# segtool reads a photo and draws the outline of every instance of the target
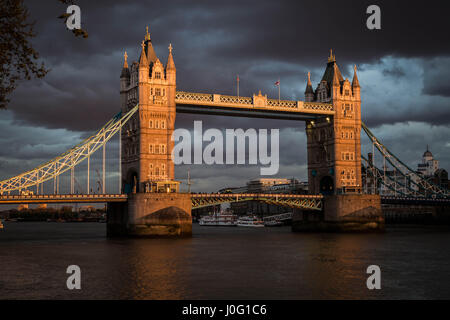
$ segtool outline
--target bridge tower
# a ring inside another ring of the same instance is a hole
[[[319,221],[311,221],[311,219],[300,219],[294,223],[294,229],[326,228],[341,231],[378,231],[384,229],[384,220],[381,213],[381,202],[378,195],[362,195],[361,158],[361,144],[360,140],[361,124],[361,103],[360,86],[355,65],[352,83],[343,77],[331,50],[327,66],[320,82],[314,91],[309,72],[305,93],[305,101],[331,103],[335,112],[334,117],[323,117],[306,123],[308,163],[308,174],[309,192],[313,194],[325,194],[324,215]]]
[[[337,64],[335,57],[331,51],[324,75],[314,92],[309,75],[305,95],[305,101],[313,101],[331,103],[335,111],[334,118],[324,118],[314,121],[310,121],[306,123],[308,158],[308,177],[310,192],[316,194],[320,193],[327,194],[343,193],[345,189],[361,189],[361,153],[360,143],[361,121],[361,106],[360,87],[355,66],[352,84],[348,79],[344,79]]]
[[[178,183],[174,178],[174,164],[171,157],[174,143],[171,138],[175,126],[176,108],[175,102],[176,88],[176,69],[172,52],[172,44],[168,48],[168,58],[165,66],[157,56],[153,47],[152,40],[147,27],[147,31],[144,39],[141,44],[139,62],[133,62],[129,67],[126,51],[124,57],[124,63],[120,77],[121,112],[126,112],[139,104],[138,110],[123,129],[121,137],[122,145],[121,156],[122,192],[128,194],[128,202],[124,204],[109,204],[108,211],[108,222],[107,231],[109,236],[149,236],[153,237],[180,236],[190,236],[192,231],[191,204],[190,195],[179,193]]]
[[[176,86],[176,70],[172,52],[172,48],[170,44],[167,62],[165,67],[156,55],[147,27],[147,33],[141,45],[141,52],[139,62],[134,62],[129,71],[126,54],[123,69],[121,75],[121,95],[122,109],[124,113],[139,103],[139,109],[122,132],[122,161],[123,189],[124,193],[149,191],[167,187],[173,191],[177,191],[177,186],[174,180],[174,164],[171,158],[171,151],[173,147],[171,136],[174,129],[176,112],[175,102]]]

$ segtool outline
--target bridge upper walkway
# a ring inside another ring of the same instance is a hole
[[[270,99],[265,95],[258,94],[251,97],[232,96],[228,95],[200,93],[177,91],[175,100],[177,108],[177,112],[186,113],[198,113],[218,115],[235,115],[251,117],[266,117],[284,119],[296,119],[301,120],[314,119],[320,116],[333,116],[335,112],[332,104],[324,103],[284,100]]]

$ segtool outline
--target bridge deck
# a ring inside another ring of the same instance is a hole
[[[0,204],[28,204],[51,203],[93,203],[116,202],[126,202],[129,197],[125,194],[96,194],[92,195],[82,194],[60,194],[58,195],[31,195],[27,196],[23,195],[18,195],[0,196]]]
[[[55,195],[8,195],[0,196],[0,204],[28,204],[51,203],[92,203],[115,202],[125,202],[129,199],[127,194],[93,194],[89,195],[85,194],[59,194]],[[230,201],[238,201],[244,198],[259,199],[257,198],[274,199],[322,199],[322,195],[303,195],[281,194],[257,194],[253,193],[237,194],[204,193],[203,193],[195,193],[191,194],[191,199],[214,199],[219,197],[222,199],[227,199]]]
[[[253,97],[243,97],[214,94],[195,93],[189,92],[177,91],[175,100],[177,107],[177,112],[184,113],[194,113],[218,115],[271,118],[301,120],[314,119],[318,117],[333,115],[335,114],[332,104],[312,102],[297,101],[270,99],[266,96],[258,95],[253,95]]]

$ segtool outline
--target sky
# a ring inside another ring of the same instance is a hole
[[[240,79],[240,96],[250,96],[260,91],[276,99],[279,91],[273,84],[280,78],[282,99],[304,100],[307,72],[310,71],[314,88],[318,84],[325,69],[331,47],[344,77],[353,78],[353,65],[357,65],[362,99],[362,119],[386,146],[411,167],[416,168],[427,145],[444,169],[450,170],[450,50],[448,16],[450,5],[448,1],[233,1],[74,1],[80,6],[82,27],[90,34],[88,38],[75,37],[57,17],[66,11],[67,6],[55,0],[29,1],[25,3],[35,24],[36,36],[33,43],[45,65],[51,69],[45,78],[22,82],[12,96],[8,109],[0,112],[0,181],[30,169],[62,153],[99,128],[120,110],[119,83],[124,51],[128,53],[130,63],[139,57],[140,45],[148,25],[156,53],[162,62],[166,63],[169,43],[173,44],[173,54],[177,72],[177,90],[236,95],[236,74]],[[306,179],[306,140],[303,122],[281,120],[239,118],[177,114],[176,128],[192,129],[194,120],[203,120],[203,128],[255,128],[280,129],[280,171],[275,177]],[[260,177],[259,166],[237,165],[220,166],[198,165],[178,165],[176,169],[176,179],[185,182],[189,167],[193,191],[215,191],[223,187],[242,186],[249,180]],[[107,192],[118,191],[118,139],[113,139],[107,146]],[[375,3],[381,8],[381,30],[369,30],[366,26],[366,8]],[[75,170],[81,189],[85,186],[86,167],[82,165]],[[101,152],[92,159],[91,168],[101,170]],[[371,151],[367,139],[362,139],[362,153]]]

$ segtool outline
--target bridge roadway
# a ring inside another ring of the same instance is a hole
[[[267,194],[257,193],[226,194],[220,193],[191,193],[193,208],[209,206],[227,202],[254,201],[263,201],[269,203],[294,207],[298,207],[309,208],[318,210],[322,208],[323,195],[276,194],[274,193]],[[50,195],[4,195],[0,196],[0,204],[29,204],[52,203],[95,203],[118,202],[125,202],[129,199],[127,194],[64,194]],[[450,205],[450,199],[444,198],[425,198],[382,196],[381,198],[382,204],[387,204],[428,205]]]
[[[192,207],[197,208],[215,205],[228,202],[252,201],[263,201],[268,203],[300,208],[321,210],[323,195],[306,195],[284,194],[269,194],[251,193],[233,194],[211,193],[191,193]],[[29,204],[52,203],[94,203],[117,202],[126,202],[128,199],[128,194],[57,194],[55,195],[6,195],[0,196],[0,204]]]

